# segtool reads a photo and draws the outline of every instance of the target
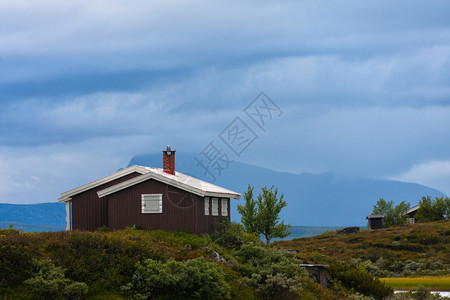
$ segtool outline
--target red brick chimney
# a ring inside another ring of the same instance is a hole
[[[175,175],[175,153],[176,151],[171,149],[170,146],[167,146],[166,150],[163,150],[163,171],[170,174]]]

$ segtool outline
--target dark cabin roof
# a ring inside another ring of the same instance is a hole
[[[384,218],[384,216],[382,215],[370,215],[365,218],[367,219],[375,219]]]

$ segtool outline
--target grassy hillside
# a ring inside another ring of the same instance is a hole
[[[401,277],[425,275],[450,275],[450,221],[441,221],[443,222],[423,223],[378,230],[363,230],[356,234],[338,234],[334,232],[327,232],[317,236],[277,242],[274,245],[298,251],[296,257],[310,263],[322,263],[331,260],[338,260],[353,263],[363,264],[372,275],[379,277]]]
[[[182,232],[173,233],[162,231],[129,229],[114,231],[90,232],[59,232],[25,233],[13,229],[0,231],[0,298],[11,299],[84,299],[125,299],[129,298],[142,299],[161,297],[165,299],[189,298],[206,299],[273,299],[281,297],[285,299],[347,299],[349,295],[356,292],[380,299],[393,291],[381,282],[371,277],[366,271],[351,264],[335,264],[330,269],[330,289],[326,290],[312,280],[294,257],[289,256],[286,250],[261,246],[256,236],[245,234],[239,224],[230,224],[214,236],[197,236]]]

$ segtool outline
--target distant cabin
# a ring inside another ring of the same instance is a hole
[[[163,169],[140,166],[135,165],[119,171],[61,194],[59,201],[66,203],[66,230],[77,230],[92,231],[103,226],[115,229],[120,229],[134,225],[146,228],[165,230],[169,231],[184,230],[196,234],[212,233],[223,218],[230,220],[230,199],[240,199],[240,194],[204,181],[189,176],[175,170],[175,151],[168,147],[163,153]]]
[[[368,229],[379,229],[383,228],[383,215],[370,215],[365,218],[368,220]]]
[[[406,220],[408,224],[412,224],[416,223],[416,221],[415,216],[417,212],[420,207],[420,205],[416,205],[405,212],[404,215],[408,215],[407,220]]]

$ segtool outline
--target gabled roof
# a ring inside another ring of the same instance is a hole
[[[148,171],[145,167],[134,165],[127,168],[121,170],[109,175],[93,181],[78,187],[65,192],[61,193],[61,197],[57,200],[60,202],[65,202],[70,201],[72,196],[76,195],[109,182],[135,172],[142,174],[148,173]]]
[[[241,195],[229,190],[184,174],[177,171],[175,175],[169,174],[160,169],[135,165],[109,175],[86,184],[63,193],[62,192],[59,202],[66,202],[71,200],[73,196],[111,181],[135,172],[142,174],[141,175],[97,192],[98,196],[101,198],[119,191],[150,179],[153,179],[181,189],[203,197],[207,196],[216,197],[233,198],[239,200]]]
[[[413,212],[418,210],[420,207],[420,205],[417,205],[413,207],[406,211],[403,215],[409,214]]]
[[[233,198],[239,200],[241,195],[235,192],[201,180],[177,171],[174,175],[164,172],[163,169],[158,168],[142,167],[149,171],[145,174],[128,180],[97,192],[98,196],[101,198],[127,188],[148,180],[153,179],[195,194],[202,197],[208,196],[215,197]]]

